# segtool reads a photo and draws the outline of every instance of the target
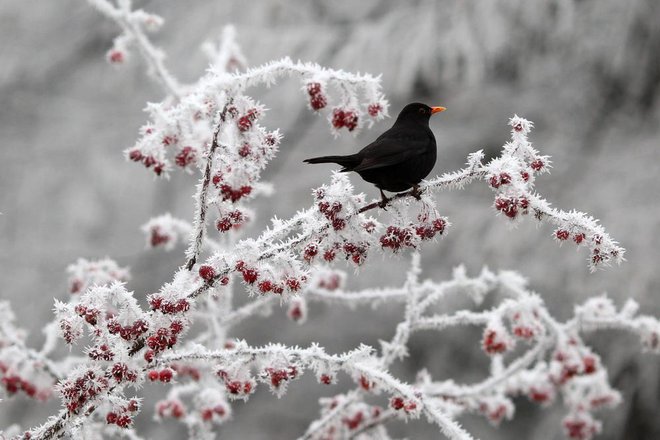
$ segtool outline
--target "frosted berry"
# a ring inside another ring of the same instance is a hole
[[[208,265],[202,265],[199,269],[199,273],[200,277],[206,281],[212,281],[216,274],[214,269],[212,266]]]
[[[107,57],[108,61],[113,64],[122,64],[125,60],[126,57],[124,52],[120,50],[114,49],[113,49],[108,52]]]
[[[368,107],[368,112],[371,117],[377,117],[382,111],[382,106],[378,103],[373,103],[375,104],[370,104]]]
[[[345,126],[345,112],[341,109],[335,109],[333,110],[332,119],[332,124],[335,129],[339,129]]]
[[[195,150],[189,146],[185,146],[175,157],[175,163],[181,167],[185,167],[190,164],[194,162],[196,158]]]
[[[535,171],[540,171],[544,166],[543,160],[537,159],[530,164],[531,168]]]

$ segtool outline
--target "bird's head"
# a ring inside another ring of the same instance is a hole
[[[427,124],[431,116],[436,113],[447,110],[445,107],[431,107],[422,103],[412,103],[405,106],[400,113],[397,119],[397,122],[402,121],[419,122]]]

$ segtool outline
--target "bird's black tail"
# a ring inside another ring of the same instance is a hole
[[[326,163],[335,163],[340,165],[347,169],[351,168],[358,165],[359,160],[355,155],[351,155],[341,156],[338,155],[334,156],[327,156],[312,158],[304,160],[305,163],[313,164]]]

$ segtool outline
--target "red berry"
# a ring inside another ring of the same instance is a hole
[[[351,111],[346,111],[344,114],[344,121],[343,123],[346,128],[350,131],[352,131],[357,127],[358,123],[358,115],[355,113]]]
[[[196,157],[195,152],[193,148],[189,146],[184,146],[178,155],[175,156],[175,162],[179,167],[184,167],[194,162]]]
[[[326,107],[327,103],[327,99],[326,98],[323,94],[319,93],[311,97],[310,101],[310,105],[312,109],[317,111]]]
[[[156,353],[152,350],[147,350],[144,355],[144,357],[145,361],[149,363],[153,361],[155,354]]]
[[[345,112],[342,110],[337,108],[333,110],[332,120],[332,124],[334,128],[339,129],[345,126]]]
[[[530,164],[531,168],[535,171],[540,171],[544,166],[543,160],[537,159]]]
[[[330,375],[326,374],[322,374],[320,378],[320,382],[326,385],[330,385],[332,382],[332,378]]]
[[[250,156],[251,150],[250,145],[247,143],[243,143],[243,144],[239,150],[239,152],[238,150],[239,156],[246,158],[249,154]]]
[[[378,103],[373,103],[375,104],[370,104],[368,107],[368,112],[371,117],[377,117],[382,110],[382,106]]]
[[[112,49],[108,54],[107,56],[109,61],[110,62],[114,64],[120,64],[124,62],[125,60],[125,54],[121,51],[116,49]]]
[[[273,289],[273,285],[271,281],[267,280],[263,280],[265,281],[261,281],[258,285],[258,287],[261,293],[266,293],[272,290]]]
[[[307,91],[310,96],[318,95],[321,91],[321,84],[317,82],[311,82],[307,84]]]
[[[583,359],[584,374],[591,374],[595,372],[596,370],[596,361],[594,357],[590,356],[585,356]]]
[[[391,407],[395,410],[399,410],[403,408],[404,406],[404,399],[401,397],[393,397],[390,402]]]
[[[118,418],[118,416],[116,413],[112,412],[108,412],[106,416],[106,420],[107,424],[115,424]]]
[[[164,369],[160,371],[159,375],[159,379],[162,383],[163,382],[167,383],[171,381],[173,377],[173,371],[170,369]]]
[[[557,238],[558,239],[562,241],[566,240],[568,239],[570,235],[568,231],[567,230],[563,230],[559,229],[561,230],[557,230],[555,234]]]
[[[143,156],[141,152],[139,150],[135,149],[135,150],[130,151],[129,155],[129,159],[136,162],[140,162],[142,160]]]
[[[578,233],[580,234],[575,234],[573,238],[574,242],[579,245],[579,244],[583,243],[582,242],[586,237],[584,233]]]
[[[212,266],[208,265],[202,265],[199,269],[199,274],[201,278],[208,282],[209,281],[213,280],[216,274],[214,269]]]
[[[341,230],[345,228],[346,224],[345,220],[341,218],[334,218],[332,222],[332,226],[335,231],[337,231]]]
[[[154,381],[158,380],[159,378],[159,372],[155,370],[151,370],[148,372],[148,376],[149,380]]]

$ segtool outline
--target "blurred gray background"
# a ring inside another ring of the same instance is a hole
[[[512,231],[505,220],[494,216],[491,191],[483,184],[439,195],[438,204],[454,225],[447,236],[423,251],[425,275],[441,281],[461,262],[473,273],[483,267],[520,270],[558,318],[569,318],[574,303],[605,291],[621,305],[628,296],[640,302],[642,313],[660,315],[658,253],[660,242],[660,137],[660,3],[655,0],[501,0],[489,2],[441,1],[182,1],[136,1],[137,6],[164,16],[166,24],[152,39],[168,53],[167,65],[184,83],[197,79],[207,65],[199,44],[218,35],[223,25],[233,23],[250,66],[286,55],[352,71],[381,73],[393,116],[407,103],[418,100],[449,109],[431,121],[439,145],[439,160],[432,175],[461,167],[468,153],[483,148],[491,158],[509,138],[508,118],[516,113],[536,123],[530,138],[538,150],[553,157],[553,172],[537,181],[537,189],[557,207],[581,209],[594,215],[627,250],[625,265],[590,274],[585,255],[570,245],[558,246],[551,238],[552,229],[527,221]],[[30,343],[41,344],[40,326],[51,318],[53,298],[67,298],[65,267],[79,257],[94,258],[109,256],[132,269],[133,279],[129,284],[141,301],[168,279],[184,258],[181,249],[171,253],[147,252],[139,226],[152,216],[167,212],[191,219],[193,186],[197,177],[174,173],[172,180],[157,180],[141,167],[124,161],[122,150],[132,145],[145,118],[145,102],[162,100],[162,90],[148,78],[137,53],[125,67],[113,68],[103,58],[119,30],[82,0],[3,0],[0,5],[0,296],[11,300],[21,323],[31,332]],[[270,109],[263,123],[284,133],[281,151],[265,174],[278,190],[274,197],[256,202],[259,218],[249,232],[256,234],[273,214],[284,218],[310,203],[310,189],[328,181],[330,168],[304,166],[301,159],[330,152],[348,153],[364,145],[392,124],[390,119],[358,134],[332,138],[325,119],[308,112],[297,81],[284,81],[277,87],[252,93]],[[608,331],[587,337],[601,355],[625,401],[617,410],[604,413],[604,439],[660,439],[660,359],[641,352],[637,338]],[[299,328],[278,311],[271,318],[243,324],[235,335],[256,344],[272,341],[306,345],[316,340],[333,353],[390,338],[403,310],[398,306],[358,309],[312,305],[308,322]],[[293,385],[281,401],[262,389],[246,404],[236,402],[234,420],[221,429],[221,438],[296,438],[318,414],[317,398],[352,386],[346,377],[333,389],[316,386],[310,374]],[[411,341],[411,358],[394,368],[405,379],[425,365],[437,379],[478,380],[487,372],[487,358],[479,350],[479,329],[460,329],[441,333],[418,334]],[[515,419],[495,428],[476,415],[460,419],[475,436],[492,439],[561,439],[561,406],[541,410],[519,398]],[[408,259],[375,260],[348,283],[351,288],[402,283]],[[20,398],[0,405],[0,426],[16,423],[29,427],[55,411],[59,403],[37,404]],[[177,438],[185,432],[174,422],[153,425],[150,407],[137,420],[141,432],[153,438]],[[438,430],[422,421],[391,426],[391,434],[411,438],[438,438]],[[377,190],[352,176],[354,184],[373,198]],[[164,393],[149,386],[147,406]]]

